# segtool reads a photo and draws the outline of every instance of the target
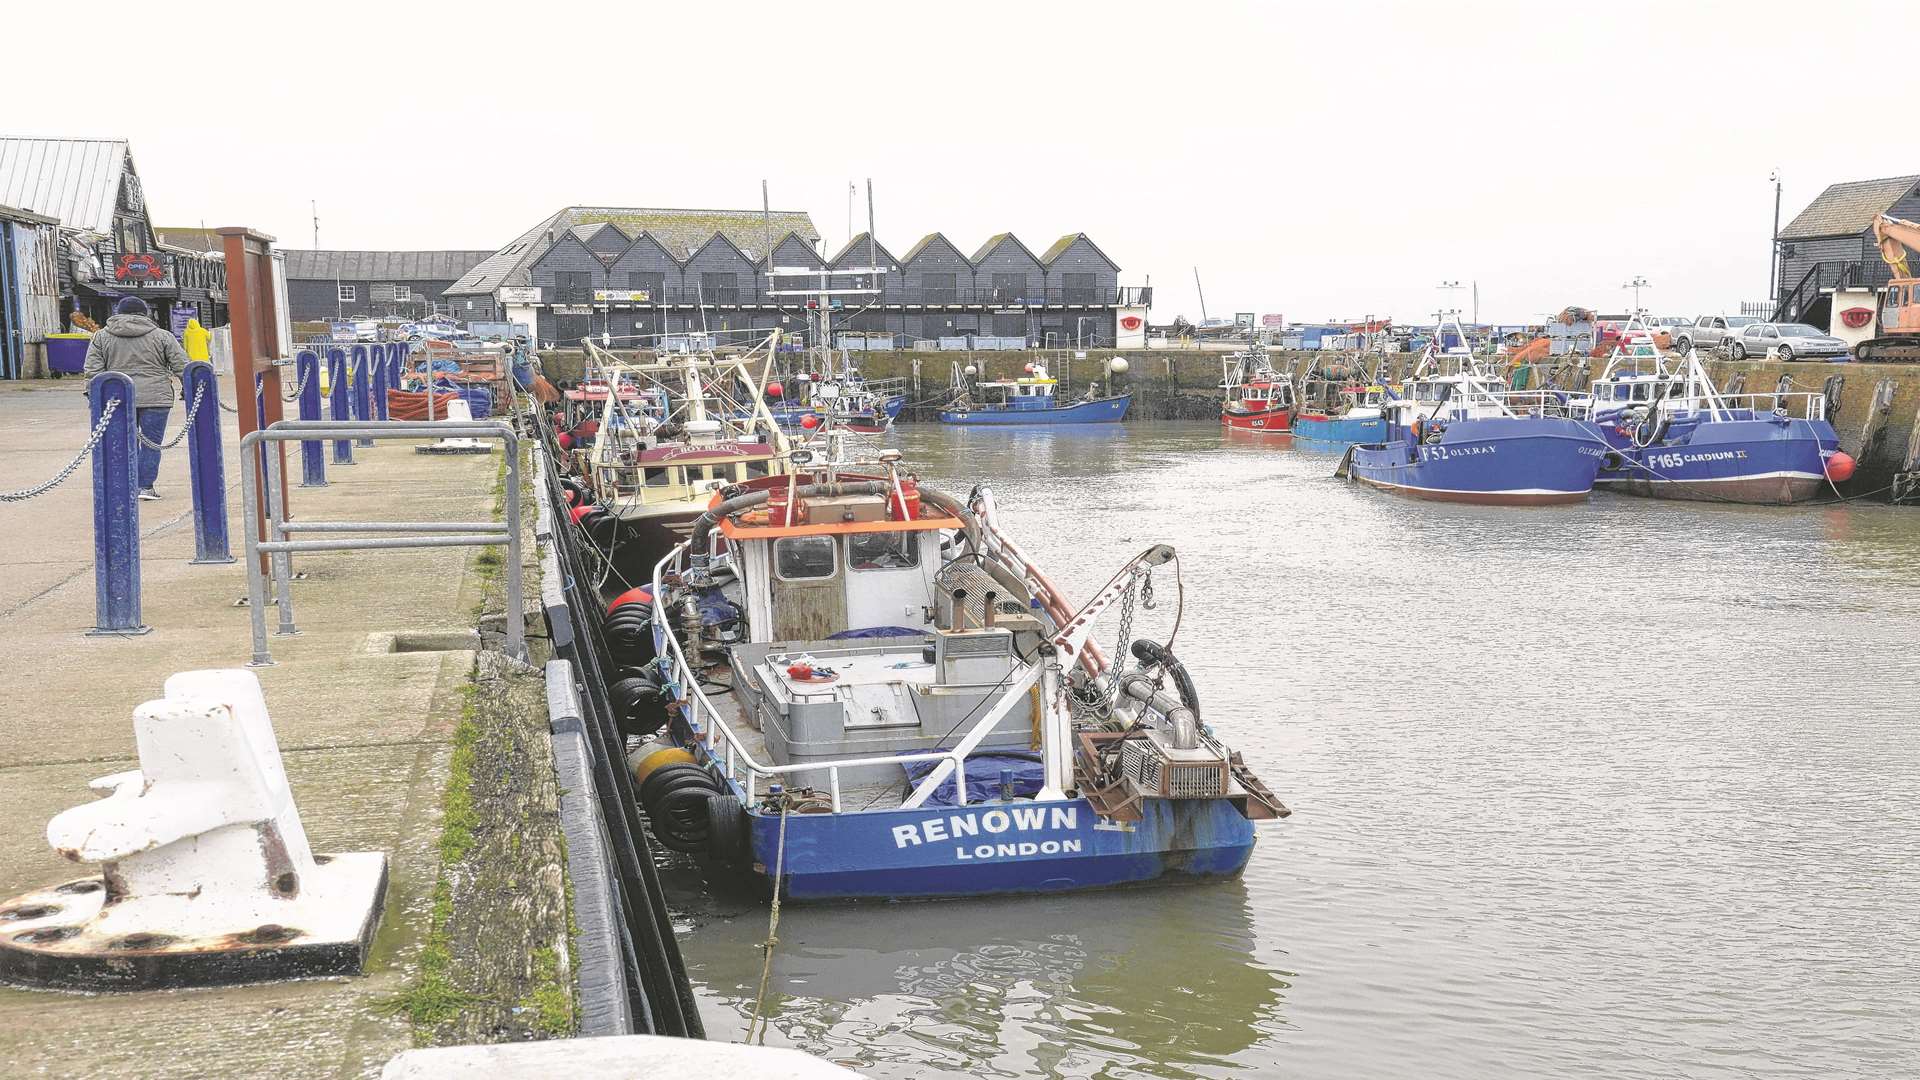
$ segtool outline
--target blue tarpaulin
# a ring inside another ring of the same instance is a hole
[[[829,636],[827,640],[858,640],[867,639],[924,636],[925,631],[896,626],[878,626],[841,631]]]
[[[1030,797],[1038,793],[1044,783],[1044,767],[1035,753],[1019,751],[982,751],[970,755],[966,762],[967,786],[967,803],[972,804],[998,800],[1003,797],[1002,772],[1011,772],[1011,793],[1013,797]],[[924,806],[956,806],[955,785],[950,779],[928,797]],[[916,785],[936,768],[938,761],[908,763],[903,766],[910,783]]]

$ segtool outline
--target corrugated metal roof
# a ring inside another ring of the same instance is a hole
[[[551,247],[546,235],[551,231],[555,237],[570,231],[582,239],[597,230],[581,230],[582,226],[613,224],[631,238],[647,232],[675,258],[683,262],[718,233],[757,260],[763,253],[769,220],[758,210],[586,207],[567,207],[552,214],[477,265],[445,292],[449,294],[490,294],[500,286],[519,286],[529,284],[528,268]],[[769,218],[774,241],[792,231],[811,244],[821,237],[805,211],[772,211]]]
[[[126,140],[0,138],[0,202],[57,218],[66,227],[104,234],[113,232],[113,212],[128,151]]]
[[[1920,184],[1920,175],[1904,176],[1833,184],[1795,217],[1780,233],[1781,239],[1805,239],[1856,235],[1871,227],[1876,216],[1887,211]]]
[[[452,281],[459,280],[494,253],[486,250],[419,251],[361,251],[278,249],[286,257],[286,275],[289,280],[339,280],[387,282]]]

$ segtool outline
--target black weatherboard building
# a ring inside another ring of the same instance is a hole
[[[293,321],[315,321],[342,318],[420,318],[437,313],[450,315],[459,322],[496,320],[498,311],[490,297],[468,296],[451,305],[443,293],[493,252],[489,251],[353,251],[284,249],[289,305]]]
[[[869,287],[868,276],[852,272],[874,265],[884,268],[878,296],[844,296],[837,329],[899,341],[985,335],[1043,345],[1114,343],[1118,308],[1150,303],[1148,289],[1118,285],[1119,267],[1083,233],[1067,234],[1038,254],[1009,232],[993,236],[969,255],[939,232],[924,237],[899,257],[861,233],[829,257],[808,214],[796,211],[712,210],[568,207],[541,221],[445,291],[458,316],[467,301],[494,301],[508,320],[532,324],[539,342],[565,346],[589,336],[620,344],[644,344],[656,336],[708,331],[804,330],[802,299],[768,294],[767,267],[850,271],[829,279],[834,288]],[[778,290],[796,288],[813,279],[781,280]]]
[[[1782,321],[1806,322],[1825,329],[1829,323],[1834,288],[1881,289],[1890,279],[1889,269],[1879,255],[1872,234],[1873,221],[1882,213],[1909,220],[1920,220],[1920,174],[1871,180],[1838,183],[1831,185],[1782,229],[1778,239],[1779,272],[1775,312]]]

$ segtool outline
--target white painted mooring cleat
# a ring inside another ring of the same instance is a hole
[[[136,708],[133,723],[141,768],[91,781],[106,797],[56,814],[47,827],[48,843],[69,861],[101,863],[101,873],[0,902],[0,979],[32,987],[78,990],[152,989],[353,974],[361,970],[382,910],[388,872],[384,852],[313,855],[292,797],[259,683],[250,670],[230,669],[178,673],[166,680],[163,697]]]

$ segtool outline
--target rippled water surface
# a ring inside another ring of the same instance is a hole
[[[1745,508],[1606,497],[1572,508],[1496,509],[1413,502],[1330,479],[1334,456],[1188,424],[1022,432],[909,427],[893,436],[924,479],[958,494],[987,481],[1013,534],[1069,593],[1083,599],[1146,543],[1168,541],[1181,551],[1187,600],[1179,651],[1199,682],[1205,718],[1296,812],[1264,826],[1250,866],[1239,882],[1060,897],[784,909],[770,992],[774,1042],[821,1054],[875,1076],[1920,1077],[1920,511],[1870,507]],[[767,907],[679,865],[667,877],[686,932],[681,940],[712,1037],[740,1039],[759,983]],[[1170,603],[1135,627],[1164,630]]]

